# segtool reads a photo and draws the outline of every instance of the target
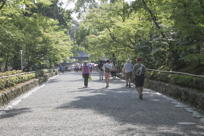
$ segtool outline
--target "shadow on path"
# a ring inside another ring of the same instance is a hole
[[[0,110],[1,115],[0,113],[0,119],[9,118],[19,115],[24,113],[31,112],[30,108],[21,108],[17,109],[5,110]]]
[[[116,121],[121,125],[129,124],[134,125],[143,126],[151,132],[157,130],[158,128],[165,129],[169,129],[177,127],[177,123],[179,120],[184,121],[188,121],[188,117],[182,116],[178,116],[176,111],[173,111],[173,105],[172,107],[165,105],[167,104],[164,100],[156,101],[151,101],[159,96],[153,95],[148,96],[142,101],[137,98],[136,93],[132,90],[128,90],[123,88],[113,89],[105,89],[88,89],[82,91],[87,91],[96,95],[86,96],[80,96],[76,98],[78,99],[69,103],[65,103],[56,108],[59,109],[90,109],[96,111],[96,112],[112,118]],[[178,136],[182,136],[173,132],[162,132],[161,130],[161,135],[166,134]],[[124,130],[120,133],[127,133],[124,131],[132,131],[132,133],[137,133],[138,130],[134,129],[132,130]],[[203,130],[199,130],[196,128],[198,132]],[[194,136],[193,131],[192,132],[192,136]]]
[[[197,136],[201,135],[204,131],[204,129],[197,126],[197,124],[188,126],[184,126],[178,125],[178,122],[186,122],[195,121],[191,115],[183,110],[183,111],[174,107],[175,106],[162,97],[148,90],[145,90],[144,95],[144,100],[139,100],[137,92],[134,88],[128,89],[124,87],[116,88],[111,89],[113,83],[113,87],[118,84],[119,85],[124,84],[125,87],[125,82],[120,80],[113,80],[110,84],[111,87],[109,89],[103,88],[96,89],[91,87],[89,88],[79,88],[74,91],[69,91],[69,94],[73,92],[83,92],[83,96],[81,96],[75,97],[75,100],[60,105],[55,109],[62,110],[76,109],[87,110],[91,110],[99,114],[109,117],[115,121],[122,126],[123,125],[129,125],[133,127],[127,127],[122,130],[120,130],[120,134],[129,135],[136,135],[134,134],[142,135],[154,133],[151,135],[164,136],[182,136],[186,135],[193,136]],[[96,80],[92,80],[96,84],[103,81]],[[84,96],[85,95],[85,91],[88,95]],[[137,127],[140,127],[139,132]],[[78,80],[72,80],[77,82]],[[148,130],[148,132],[144,131]],[[93,78],[96,79],[96,77]]]

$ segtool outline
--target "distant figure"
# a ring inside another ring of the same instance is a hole
[[[64,73],[65,68],[64,67],[61,63],[59,66],[59,68],[60,72]]]
[[[142,62],[142,58],[137,58],[136,61],[136,63],[133,68],[133,74],[135,85],[139,95],[139,97],[142,101],[143,97],[143,90],[145,75],[145,71],[146,73],[145,66],[140,62]]]
[[[93,70],[93,66],[90,62],[89,64],[87,64],[90,70],[91,73]]]
[[[133,65],[130,60],[126,60],[128,61],[124,64],[123,70],[125,75],[126,85],[126,87],[132,88],[131,87],[132,73],[133,69]]]
[[[112,69],[112,65],[111,65],[109,60],[108,59],[104,65],[103,64],[103,69],[105,73],[104,73],[106,84],[106,88],[110,87],[109,86],[109,84],[110,80],[109,82],[110,78],[110,74]]]
[[[84,88],[87,88],[88,86],[88,81],[90,72],[89,65],[88,67],[87,62],[84,62],[83,66],[82,67],[82,75],[84,79]]]
[[[117,69],[116,65],[114,63],[110,64],[112,65],[111,76],[114,78],[112,79],[116,79]]]
[[[103,73],[104,75],[103,66],[103,61],[100,61],[98,65],[99,76],[99,80],[103,80]]]

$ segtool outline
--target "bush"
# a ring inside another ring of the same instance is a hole
[[[14,70],[12,71],[0,72],[0,77],[5,76],[14,75],[15,74],[22,73],[22,70]]]
[[[10,76],[3,78],[0,79],[0,90],[10,87],[15,86],[17,84],[22,83],[31,79],[35,78],[36,74],[35,76],[35,73],[24,73],[26,74],[21,74],[13,76]]]
[[[169,83],[174,84],[185,87],[194,88],[194,89],[203,90],[204,88],[204,78],[202,77],[198,77],[187,75],[183,75],[172,73],[152,71],[148,71],[147,74],[147,78],[151,79],[152,80],[157,80]]]
[[[42,77],[46,75],[48,73],[53,73],[57,74],[58,72],[58,70],[56,69],[43,69],[36,71],[36,76],[38,77]]]
[[[41,77],[45,75],[45,74],[49,72],[49,70],[47,69],[43,69],[36,71],[36,75],[37,77]]]

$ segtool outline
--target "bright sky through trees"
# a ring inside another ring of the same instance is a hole
[[[76,0],[60,0],[60,2],[64,3],[62,4],[62,8],[69,10],[73,10],[75,8],[75,4]],[[77,20],[78,20],[77,17],[78,14],[76,13],[72,13],[72,17]],[[135,0],[123,0],[129,4],[133,1]],[[97,1],[99,0],[95,0]]]
[[[60,0],[60,2],[63,2],[63,6],[62,7],[66,9],[74,9],[75,5],[75,0]],[[135,0],[123,0],[129,4],[133,1]]]

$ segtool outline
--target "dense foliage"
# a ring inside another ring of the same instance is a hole
[[[168,83],[175,84],[180,86],[187,87],[195,89],[200,90],[203,92],[204,81],[204,77],[198,77],[189,75],[179,74],[168,72],[162,72],[152,71],[148,71],[147,73],[147,77],[148,79],[160,81]]]
[[[80,24],[75,34],[76,43],[81,47],[85,48],[87,52],[91,54],[93,60],[97,60],[104,57],[117,60],[118,61],[124,61],[128,58],[134,59],[136,56],[140,56],[144,58],[144,63],[150,68],[182,71],[200,74],[204,74],[204,42],[203,38],[204,32],[204,4],[203,0],[160,0],[153,0],[149,1],[145,0],[134,0],[129,4],[123,0],[112,0],[109,2],[105,0],[101,0],[100,3],[93,0],[86,2],[78,0],[76,6],[77,11],[87,11],[84,13],[81,12],[82,16]],[[85,10],[78,10],[82,7],[87,9]]]
[[[22,73],[22,70],[14,70],[12,71],[0,72],[0,77],[2,77],[16,74]]]
[[[7,0],[0,0],[0,63],[2,70],[7,70],[9,67],[15,69],[20,69],[20,50],[23,50],[23,66],[27,70],[52,67],[56,64],[64,60],[74,52],[82,50],[90,54],[93,61],[101,59],[108,58],[119,64],[123,64],[125,60],[129,58],[134,60],[136,56],[141,56],[146,66],[150,68],[189,72],[191,73],[204,74],[204,42],[203,38],[204,32],[204,4],[203,0],[153,0],[149,1],[145,0],[121,0],[67,0],[67,2],[76,1],[75,13],[76,11],[81,19],[78,22],[71,19],[71,14],[73,11],[63,9],[59,0],[15,0],[11,1]]]
[[[35,74],[34,72],[32,73],[23,73],[15,75],[11,75],[7,77],[1,78],[0,79],[0,90],[1,90],[11,87],[15,86],[17,84],[22,83],[31,79],[34,79],[35,78]]]
[[[69,11],[66,11],[57,6],[58,0],[39,0],[35,1],[27,0],[14,0],[10,1],[8,0],[0,1],[0,62],[1,70],[8,70],[9,68],[16,69],[21,69],[21,63],[20,50],[24,51],[23,52],[23,65],[25,70],[33,70],[41,68],[53,67],[56,64],[64,60],[71,55],[72,42],[70,38],[67,33],[69,29],[71,20]]]

